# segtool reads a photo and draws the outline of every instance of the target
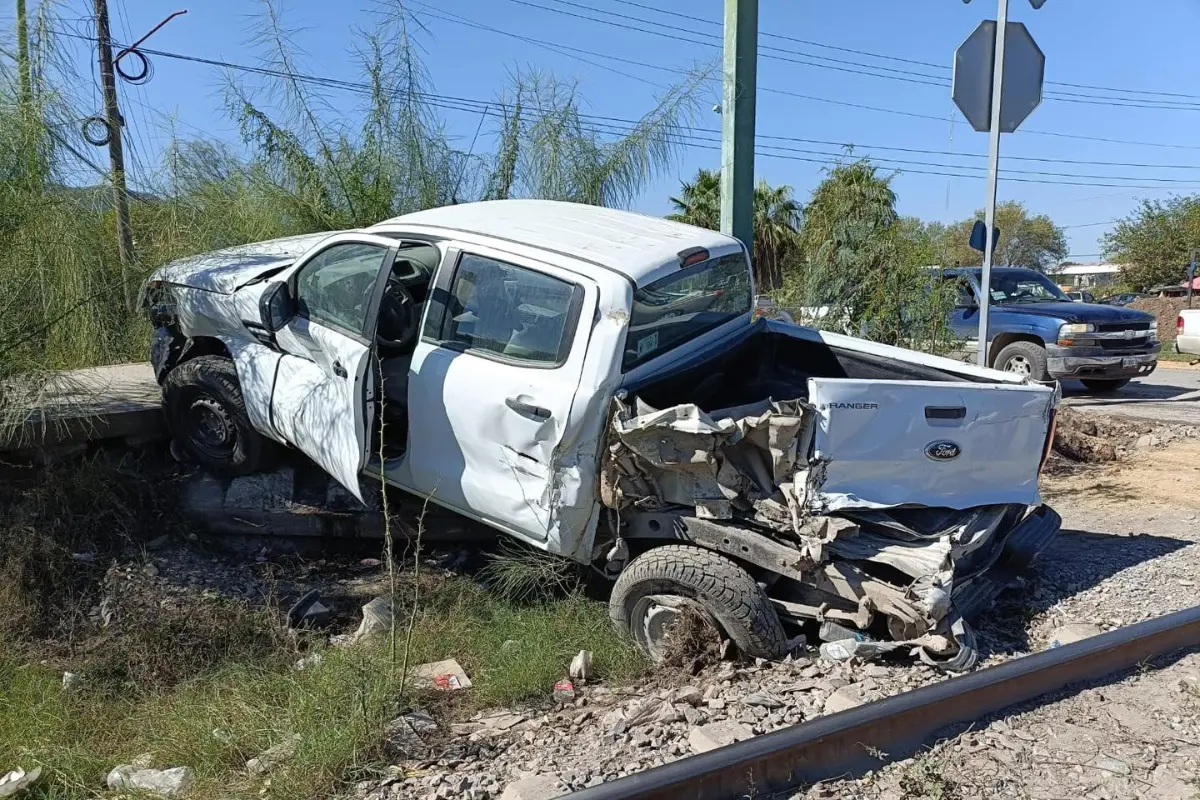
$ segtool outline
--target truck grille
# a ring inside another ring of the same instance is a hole
[[[1099,332],[1114,332],[1127,330],[1148,331],[1150,326],[1150,322],[1123,322],[1121,323],[1101,324],[1096,327]]]

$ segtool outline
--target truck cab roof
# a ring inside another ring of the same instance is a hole
[[[654,281],[666,271],[678,269],[681,251],[699,247],[708,250],[714,257],[742,249],[738,240],[711,230],[628,211],[557,201],[516,199],[478,202],[434,208],[389,219],[370,227],[368,231],[382,233],[399,228],[409,231],[422,229],[433,235],[469,234],[518,244],[578,259],[578,270],[585,272],[589,267],[619,273],[640,288]]]

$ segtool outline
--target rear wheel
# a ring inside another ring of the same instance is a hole
[[[1085,379],[1081,381],[1090,391],[1101,393],[1117,391],[1125,386],[1130,382],[1130,378],[1122,379]]]
[[[204,469],[218,475],[232,477],[253,473],[263,465],[270,446],[269,440],[254,429],[247,415],[234,364],[229,358],[221,356],[201,356],[179,365],[168,373],[164,386],[164,405],[171,433],[186,453]]]
[[[746,571],[730,559],[697,547],[682,545],[669,545],[655,548],[635,558],[618,577],[610,599],[610,617],[615,624],[628,633],[653,660],[660,661],[666,656],[672,628],[686,605],[693,604],[712,618],[743,654],[749,657],[778,658],[784,654],[788,641],[777,614],[765,592]]]
[[[995,369],[1012,373],[1040,381],[1049,380],[1047,364],[1047,357],[1045,349],[1036,343],[1025,341],[1018,341],[1010,344],[1003,348],[998,355],[993,365]]]

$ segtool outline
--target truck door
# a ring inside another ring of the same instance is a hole
[[[591,509],[594,502],[590,464],[582,485],[569,476],[579,474],[559,462],[582,372],[598,296],[597,285],[567,270],[479,247],[447,254],[412,362],[409,387],[409,449],[398,481],[409,489],[545,548],[554,549],[563,507]]]
[[[396,253],[395,241],[370,234],[344,234],[322,241],[319,250],[306,254],[293,270],[288,281],[297,307],[295,317],[277,333],[277,343],[284,354],[278,365],[271,402],[271,422],[284,439],[301,450],[361,500],[359,474],[364,465],[375,396],[373,371],[369,369],[378,309],[384,285]]]

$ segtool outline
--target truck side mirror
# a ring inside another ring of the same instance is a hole
[[[282,281],[277,281],[270,284],[261,296],[259,306],[261,326],[269,332],[275,333],[287,324],[296,313],[288,284]]]

